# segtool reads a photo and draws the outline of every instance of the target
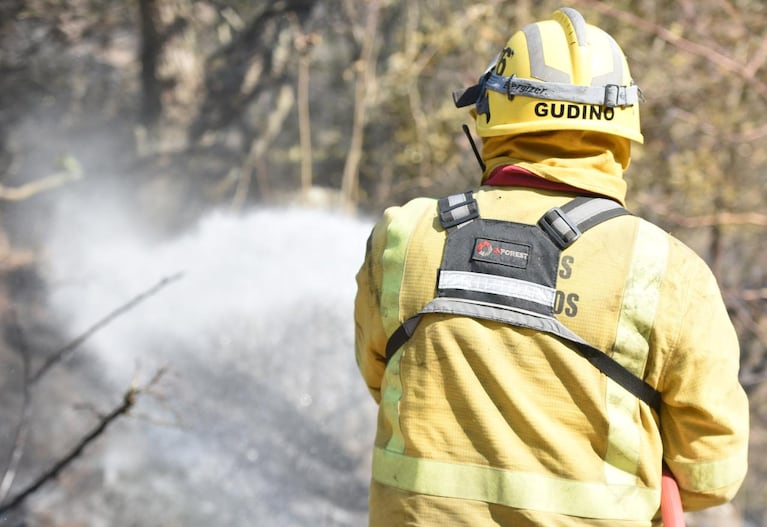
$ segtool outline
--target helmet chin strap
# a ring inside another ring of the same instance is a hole
[[[454,91],[452,95],[456,107],[461,108],[472,105],[477,103],[480,97],[484,95],[486,87],[485,85],[487,80],[491,75],[501,53],[498,53],[487,65],[480,77],[480,81],[476,84],[467,88]]]
[[[465,123],[462,128],[469,142],[477,160],[482,171],[484,173],[486,169],[486,166],[474,141],[468,126]]]

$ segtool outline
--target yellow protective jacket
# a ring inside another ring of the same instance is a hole
[[[551,525],[649,526],[658,520],[662,459],[669,465],[678,480],[685,510],[705,508],[733,498],[745,475],[747,462],[748,402],[738,381],[739,345],[715,280],[706,264],[686,246],[654,225],[635,216],[620,216],[594,227],[560,255],[555,314],[565,326],[630,369],[662,394],[661,416],[588,363],[571,345],[551,335],[494,322],[444,314],[426,314],[410,340],[386,364],[385,347],[389,335],[433,298],[447,234],[437,219],[437,200],[418,198],[400,207],[388,208],[370,236],[364,262],[357,276],[358,290],[355,305],[357,363],[379,410],[370,495],[370,526],[493,525]],[[548,180],[577,185],[586,178],[590,189],[623,203],[625,188],[621,174],[629,159],[597,146],[579,159],[541,152],[518,157],[525,145],[507,144],[497,156],[492,143],[484,145],[488,170],[513,162]],[[475,194],[482,217],[533,224],[548,210],[569,201],[574,195],[531,188],[482,186]],[[581,132],[567,143],[583,151],[593,143]]]

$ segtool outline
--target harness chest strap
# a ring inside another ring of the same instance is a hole
[[[446,269],[448,246],[438,284],[439,296],[430,302],[417,314],[404,321],[390,337],[386,346],[386,358],[387,362],[414,333],[424,315],[432,313],[452,314],[493,321],[549,333],[573,344],[576,350],[597,369],[652,408],[660,415],[661,396],[658,391],[614,359],[567,328],[553,316],[552,305],[528,295],[532,287],[534,292],[551,290],[548,286],[515,278],[489,275],[490,283],[499,281],[506,286],[501,302],[487,301],[469,279],[466,285],[459,285],[462,277],[478,276],[483,283],[488,274],[475,273]],[[602,198],[578,197],[564,205],[550,210],[539,220],[538,226],[561,251],[576,241],[583,232],[609,219],[629,213],[615,201]],[[452,234],[475,220],[482,222],[476,202],[471,192],[445,197],[439,201],[439,215],[441,223],[448,231],[448,241]],[[508,221],[489,225],[497,231],[507,225],[529,228],[528,236],[536,234],[530,227]],[[554,262],[554,272],[559,262]]]

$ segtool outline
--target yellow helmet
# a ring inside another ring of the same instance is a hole
[[[628,65],[622,50],[611,36],[597,27],[587,24],[579,12],[571,8],[562,8],[553,13],[552,19],[528,25],[514,34],[480,79],[479,84],[453,94],[456,106],[463,107],[475,103],[477,134],[484,137],[556,130],[585,130],[617,135],[642,143],[643,137],[640,130],[638,104],[642,94],[631,78]]]

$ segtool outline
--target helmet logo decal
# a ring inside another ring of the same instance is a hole
[[[512,77],[509,82],[509,92],[514,91],[514,93],[525,96],[541,96],[547,93],[548,89],[543,86],[535,86],[530,84],[526,84],[515,82],[514,77]]]
[[[471,259],[474,260],[497,264],[519,268],[526,268],[530,257],[530,246],[525,244],[486,239],[487,238],[476,238],[474,249]]]
[[[500,75],[504,74],[507,64],[507,59],[512,57],[514,55],[514,51],[510,47],[506,46],[499,55],[498,58],[495,69],[495,72]]]

